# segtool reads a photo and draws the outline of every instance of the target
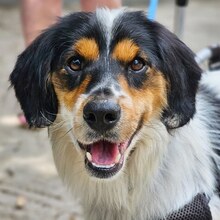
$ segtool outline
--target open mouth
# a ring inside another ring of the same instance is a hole
[[[143,118],[141,118],[135,131],[128,140],[126,140],[122,142],[112,142],[105,139],[99,140],[90,144],[83,144],[78,141],[79,145],[84,152],[85,150],[85,165],[88,170],[94,177],[105,179],[103,178],[109,178],[113,176],[120,171],[123,166],[125,159],[125,153],[133,139],[139,131],[141,129],[143,122]],[[134,153],[134,149],[133,148],[130,153]]]
[[[122,168],[124,161],[124,154],[129,145],[130,141],[127,141],[119,143],[112,143],[108,141],[104,140],[101,140],[94,143],[88,145],[84,145],[80,144],[81,148],[85,149],[85,163],[87,168],[91,173],[94,176],[100,178],[108,178],[114,175]]]

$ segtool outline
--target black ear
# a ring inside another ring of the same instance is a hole
[[[162,117],[162,122],[166,125],[168,129],[178,128],[186,124],[193,116],[195,112],[195,98],[198,86],[202,71],[195,61],[193,52],[182,42],[173,34],[162,26],[156,23],[156,27],[154,30],[156,34],[156,39],[155,37],[158,53],[160,70],[163,72],[168,82],[168,107],[164,111]]]
[[[53,57],[54,51],[52,42],[52,34],[50,31],[46,31],[35,40],[18,58],[17,62],[13,71],[10,76],[11,85],[14,87],[17,98],[19,100],[21,107],[24,112],[27,121],[30,127],[42,127],[50,125],[55,119],[58,109],[57,99],[54,90],[53,86],[49,79],[50,79],[51,69],[51,64]]]

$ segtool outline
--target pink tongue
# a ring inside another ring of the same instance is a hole
[[[107,165],[111,165],[115,163],[115,160],[117,156],[119,153],[118,144],[111,143],[106,141],[100,141],[91,145],[91,149],[90,152],[92,156],[92,162],[96,163],[94,164]]]

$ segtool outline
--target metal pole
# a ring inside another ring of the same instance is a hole
[[[185,18],[185,14],[186,8],[188,4],[188,0],[176,0],[175,12],[174,23],[174,33],[181,39],[183,38],[184,28]]]

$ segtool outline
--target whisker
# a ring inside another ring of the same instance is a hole
[[[60,137],[60,139],[64,138],[73,128],[72,126],[64,135]]]
[[[40,113],[46,121],[49,121],[49,123],[54,123],[46,117],[41,110]]]
[[[63,120],[58,123],[56,123],[50,126],[50,128],[54,131],[60,129],[58,128],[62,128],[62,126],[67,125],[69,121],[67,120]]]

